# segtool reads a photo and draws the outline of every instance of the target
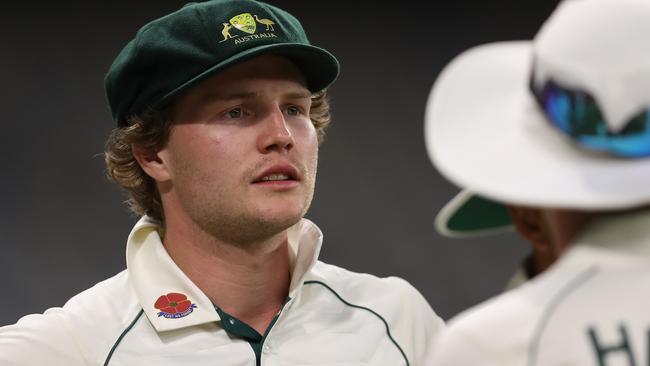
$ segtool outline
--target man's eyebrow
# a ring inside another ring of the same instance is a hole
[[[302,91],[298,92],[290,92],[286,94],[286,98],[287,97],[294,99],[302,99],[311,98],[313,94],[307,91]]]
[[[203,99],[208,102],[215,101],[227,101],[237,99],[247,99],[255,97],[255,95],[258,93],[250,91],[252,92],[236,92],[228,93],[218,92],[206,93]]]
[[[253,91],[248,92],[231,92],[233,93],[225,92],[219,92],[207,93],[203,98],[204,102],[221,101],[226,101],[238,99],[248,99],[256,97],[258,93]],[[284,98],[296,99],[309,99],[312,97],[312,93],[308,91],[294,91],[283,94]]]

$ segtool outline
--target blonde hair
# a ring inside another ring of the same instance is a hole
[[[145,214],[164,223],[164,214],[161,199],[154,179],[147,175],[133,156],[132,149],[133,145],[156,151],[163,149],[167,144],[172,124],[172,107],[160,111],[150,110],[129,119],[128,126],[113,129],[106,143],[105,158],[108,176],[126,192],[129,197],[127,202],[132,212],[139,216]],[[310,112],[310,118],[316,130],[319,144],[323,142],[325,137],[325,130],[329,125],[331,121],[329,98],[326,90],[313,94]]]

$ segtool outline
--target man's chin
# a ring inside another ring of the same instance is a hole
[[[249,214],[253,217],[257,217],[258,220],[271,224],[275,222],[279,225],[286,225],[288,222],[290,226],[298,222],[306,213],[310,205],[310,201],[305,202],[304,197],[299,200],[297,199],[274,200],[271,202],[265,202],[256,206],[253,211],[249,211]]]
[[[242,247],[249,247],[265,243],[281,234],[302,219],[304,214],[301,210],[297,212],[276,211],[272,212],[266,212],[262,215],[258,214],[256,215],[240,216],[237,220],[226,222],[213,222],[207,225],[208,232],[215,237],[230,244]]]
[[[297,223],[301,220],[304,215],[305,214],[302,212],[291,214],[280,214],[269,216],[259,217],[257,225],[268,228],[268,231],[274,235],[279,233],[289,228]]]
[[[260,237],[272,237],[281,233],[299,222],[304,216],[307,211],[308,207],[286,207],[286,206],[279,209],[275,208],[275,209],[264,210],[258,213],[257,217],[253,218],[254,226],[253,230],[259,232]]]

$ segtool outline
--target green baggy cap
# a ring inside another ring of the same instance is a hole
[[[249,0],[214,0],[204,2],[188,4],[179,10],[149,23],[140,29],[136,35],[119,54],[111,66],[105,78],[106,93],[113,117],[120,127],[126,126],[129,118],[142,112],[149,108],[160,109],[170,104],[184,92],[201,81],[228,67],[261,54],[279,54],[292,60],[305,76],[310,91],[316,92],[326,88],[338,78],[339,64],[336,58],[328,51],[310,44],[299,21],[286,11],[261,2]]]

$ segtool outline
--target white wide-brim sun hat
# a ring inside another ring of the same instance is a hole
[[[427,103],[425,129],[426,146],[432,162],[442,175],[464,190],[437,215],[436,226],[443,235],[481,234],[501,231],[510,225],[503,203],[537,207],[589,210],[618,210],[650,204],[650,158],[626,159],[582,148],[548,122],[529,89],[532,67],[536,73],[591,92],[601,107],[611,130],[621,129],[626,119],[650,106],[650,0],[568,0],[560,4],[533,41],[515,41],[487,44],[470,49],[454,59],[441,73],[435,83]],[[459,214],[462,219],[459,226],[452,223]]]

